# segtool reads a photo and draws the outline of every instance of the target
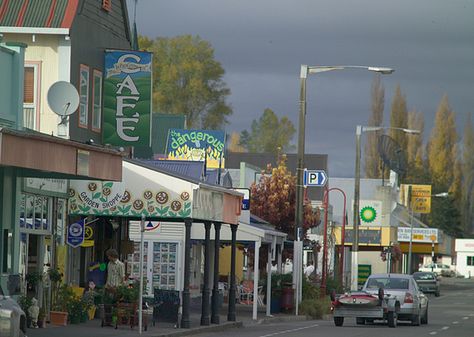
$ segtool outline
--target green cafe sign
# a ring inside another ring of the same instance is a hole
[[[147,52],[115,50],[107,50],[105,54],[105,68],[103,106],[104,117],[103,122],[103,143],[118,146],[151,146],[151,118],[152,74],[151,68],[152,62],[152,54]]]

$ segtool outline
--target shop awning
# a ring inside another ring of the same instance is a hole
[[[215,221],[232,224],[238,224],[238,217],[240,213],[242,194],[233,190],[214,185],[204,183],[197,180],[158,168],[136,160],[124,159],[122,169],[123,182],[71,181],[71,193],[69,201],[70,214],[85,215],[96,215],[117,216],[131,218],[140,218],[144,215],[147,220],[171,220],[178,221],[185,218],[206,221]]]
[[[121,168],[122,158],[119,152],[97,146],[93,146],[35,132],[20,131],[4,128],[0,128],[0,165],[13,167],[17,168],[18,176],[29,177],[72,179],[86,179],[120,181],[122,177],[122,172]]]

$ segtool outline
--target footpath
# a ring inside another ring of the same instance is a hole
[[[172,337],[185,336],[222,331],[228,329],[250,327],[257,324],[263,324],[271,322],[300,321],[307,320],[306,316],[297,316],[289,314],[276,314],[271,317],[266,317],[264,308],[259,308],[258,317],[257,321],[252,319],[252,307],[247,305],[236,305],[236,312],[237,320],[234,322],[228,322],[225,314],[227,311],[227,306],[223,306],[220,317],[220,324],[212,324],[208,326],[200,326],[200,312],[197,310],[193,310],[190,315],[191,323],[191,328],[187,329],[177,328],[172,323],[158,322],[154,326],[149,318],[148,323],[147,331],[143,331],[141,336],[148,337]],[[139,336],[138,327],[132,329],[128,326],[123,325],[119,325],[117,329],[110,326],[101,327],[101,319],[94,319],[85,323],[77,324],[70,324],[64,327],[55,326],[48,324],[46,328],[34,329],[28,329],[27,333],[28,337],[124,337]]]

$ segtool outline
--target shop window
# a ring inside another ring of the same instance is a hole
[[[39,98],[38,91],[39,93],[40,75],[40,63],[30,62],[32,63],[25,63],[24,70],[24,93],[23,116],[23,127],[34,130],[39,131]]]
[[[80,102],[79,107],[79,127],[88,128],[88,120],[89,88],[89,67],[81,64],[80,66],[79,87]]]
[[[92,92],[93,90],[92,103],[92,130],[100,132],[101,126],[101,122],[102,100],[102,72],[97,70],[93,70],[93,81],[92,86],[93,84]]]
[[[467,266],[474,266],[474,256],[467,256]]]

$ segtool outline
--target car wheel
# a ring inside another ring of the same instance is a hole
[[[439,290],[435,292],[435,297],[439,297],[440,295],[440,291]]]
[[[412,326],[419,326],[421,323],[421,319],[419,314],[417,315],[412,315],[411,322]]]
[[[387,318],[388,322],[388,326],[392,328],[395,328],[397,325],[397,313],[392,311],[390,313],[389,311]]]
[[[343,325],[344,319],[344,317],[334,317],[334,321],[335,325],[339,327]]]
[[[421,319],[421,324],[428,324],[428,307],[427,305],[425,313]]]
[[[365,319],[363,318],[357,317],[356,320],[356,324],[359,325],[364,325],[365,323]]]

